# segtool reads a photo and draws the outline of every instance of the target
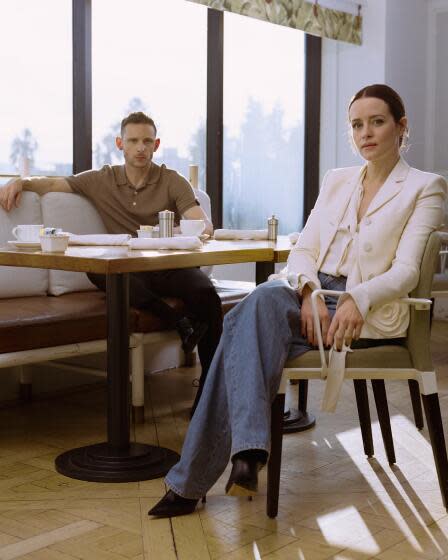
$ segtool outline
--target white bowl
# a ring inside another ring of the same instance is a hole
[[[40,236],[40,240],[42,252],[65,252],[68,246],[69,239],[69,235],[54,234],[56,235],[52,235]]]
[[[205,228],[205,224],[204,220],[200,219],[201,220],[180,220],[180,227],[182,234],[190,236],[198,236],[202,234]]]
[[[153,236],[153,231],[151,230],[142,230],[140,229],[136,231],[139,238],[152,238]]]

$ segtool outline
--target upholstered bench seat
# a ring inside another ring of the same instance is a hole
[[[98,291],[71,293],[56,297],[46,296],[23,297],[0,300],[0,353],[24,351],[103,339],[107,337],[105,293]],[[130,318],[130,332],[155,332],[170,328],[151,313],[131,309]],[[180,311],[183,307],[182,302],[174,298],[167,298],[166,302]]]
[[[95,290],[90,292],[75,292],[56,297],[52,296],[38,296],[11,298],[0,300],[0,353],[15,352],[104,339],[107,335],[106,324],[106,301],[104,292]],[[130,315],[130,332],[146,333],[168,330],[170,327],[161,319],[149,312],[131,308]],[[224,314],[238,303],[248,292],[241,289],[219,292],[223,305]],[[168,304],[180,312],[185,308],[182,301],[176,298],[164,298]]]

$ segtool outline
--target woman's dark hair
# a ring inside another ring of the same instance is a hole
[[[366,86],[357,92],[350,101],[348,109],[349,110],[354,102],[362,98],[377,98],[382,100],[387,104],[395,122],[398,123],[402,118],[406,116],[404,104],[402,99],[398,93],[392,88],[384,84],[375,84]],[[403,142],[403,136],[400,139],[400,146]]]
[[[366,86],[357,92],[352,98],[349,104],[348,110],[355,101],[361,98],[370,97],[382,99],[387,104],[394,119],[397,124],[405,114],[404,104],[399,94],[392,88],[384,84],[375,84]]]

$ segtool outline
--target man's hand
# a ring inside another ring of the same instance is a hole
[[[8,212],[14,207],[18,207],[20,203],[21,196],[23,188],[22,179],[18,178],[19,179],[13,179],[6,184],[3,188],[0,188],[0,206]]]
[[[342,348],[344,341],[347,346],[350,346],[352,341],[359,339],[364,320],[355,302],[352,297],[348,297],[338,308],[333,318],[328,332],[326,341],[328,346],[332,346],[335,342],[336,349],[340,351]]]
[[[315,346],[319,345],[316,331],[315,333],[312,309],[311,297],[312,289],[306,284],[302,291],[302,300],[300,316],[301,322],[301,335],[308,340],[311,345]],[[323,300],[319,297],[317,300],[318,313],[322,332],[322,338],[324,342],[327,336],[327,332],[330,324],[330,318],[327,306]]]

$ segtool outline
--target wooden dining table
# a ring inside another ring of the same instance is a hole
[[[131,250],[126,246],[71,246],[63,253],[44,253],[40,251],[23,251],[0,248],[0,265],[49,269],[105,274],[107,278],[106,300],[107,310],[107,441],[66,451],[56,458],[56,470],[62,474],[85,481],[118,482],[145,480],[163,476],[178,459],[178,454],[167,448],[130,441],[130,414],[129,399],[130,391],[129,366],[129,273],[135,272],[196,267],[210,265],[255,262],[257,267],[257,278],[261,279],[274,266],[276,251],[284,251],[286,242],[281,240],[277,243],[266,241],[219,241],[211,240],[204,243],[201,249],[193,251],[169,250]],[[279,258],[283,258],[284,252],[279,253]]]

